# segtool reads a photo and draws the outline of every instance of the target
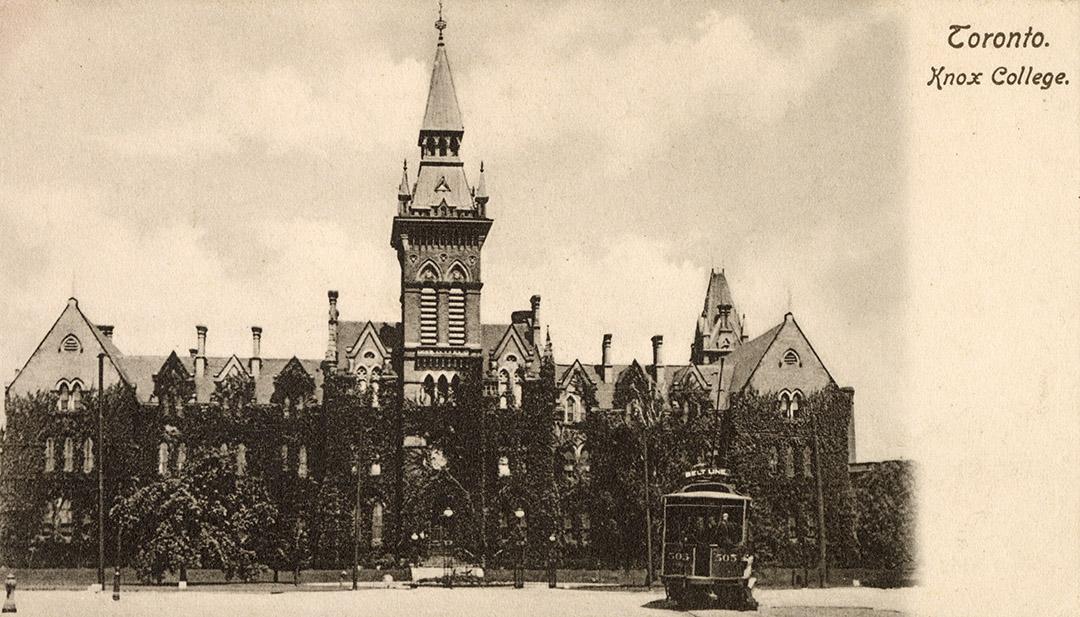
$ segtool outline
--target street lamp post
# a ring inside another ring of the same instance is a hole
[[[548,537],[549,542],[548,561],[548,587],[553,589],[557,587],[557,565],[556,560],[557,538],[554,532]]]
[[[445,520],[443,528],[443,536],[444,540],[443,544],[444,554],[444,586],[448,588],[453,588],[453,569],[452,540],[450,536],[450,527],[452,518],[454,511],[448,506],[442,513]]]
[[[518,520],[518,546],[519,548],[515,570],[514,583],[514,588],[521,589],[524,585],[524,570],[525,548],[525,536],[524,523],[525,511],[520,507],[513,513]]]

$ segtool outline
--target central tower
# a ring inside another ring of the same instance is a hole
[[[405,398],[426,402],[446,397],[466,374],[478,378],[483,366],[480,309],[482,283],[481,251],[492,222],[485,214],[487,200],[482,163],[477,187],[470,187],[459,155],[464,129],[442,33],[447,24],[440,15],[435,25],[439,35],[424,117],[419,133],[420,161],[415,184],[410,187],[406,163],[398,193],[398,210],[393,222],[391,240],[400,264],[403,347],[401,372]]]

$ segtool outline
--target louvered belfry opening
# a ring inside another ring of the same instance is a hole
[[[420,298],[420,341],[422,345],[436,345],[438,338],[437,316],[438,310],[438,298],[435,288],[425,287],[421,289]]]
[[[466,338],[465,320],[466,308],[466,297],[463,289],[454,287],[450,289],[448,296],[448,340],[450,345],[455,345],[460,346],[465,344]]]

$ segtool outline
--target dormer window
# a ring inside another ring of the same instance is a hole
[[[60,351],[67,353],[77,353],[82,352],[82,346],[80,340],[73,334],[69,334],[63,338],[60,345]]]

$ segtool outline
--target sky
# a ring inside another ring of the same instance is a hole
[[[685,362],[711,267],[724,268],[751,337],[777,324],[790,309],[839,384],[854,386],[860,460],[909,456],[906,349],[908,302],[904,89],[898,81],[906,62],[902,21],[880,6],[639,2],[489,3],[446,2],[446,44],[466,127],[461,155],[473,180],[483,160],[494,225],[484,249],[484,321],[504,322],[538,292],[559,361],[598,361],[602,334],[612,332],[614,360],[649,359],[651,335],[663,334],[668,362]],[[398,3],[7,3],[0,7],[0,349],[0,377],[9,383],[73,294],[92,321],[116,325],[115,343],[127,354],[182,352],[195,344],[194,325],[207,324],[210,355],[250,354],[250,325],[263,326],[263,355],[321,357],[325,348],[326,289],[338,289],[342,319],[394,320],[399,316],[397,263],[388,240],[403,159],[416,169],[416,144],[436,42],[437,2]]]

